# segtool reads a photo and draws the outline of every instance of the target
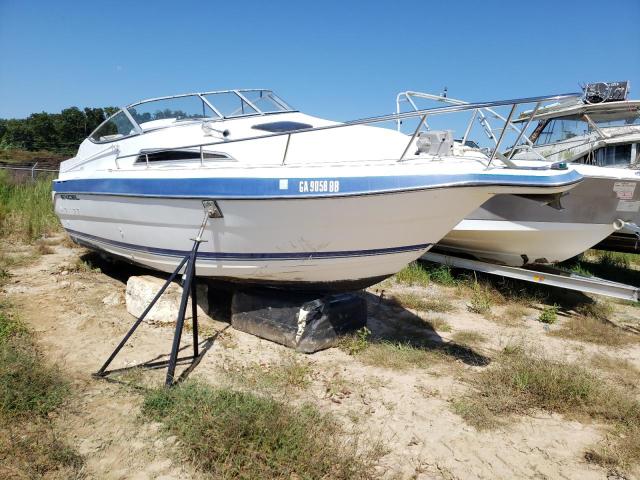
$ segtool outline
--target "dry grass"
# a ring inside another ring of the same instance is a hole
[[[254,395],[225,389],[217,389],[201,384],[189,382],[176,388],[154,390],[146,395],[143,412],[146,417],[163,423],[170,434],[177,436],[185,456],[195,463],[200,470],[214,478],[264,478],[301,479],[305,478],[366,479],[375,477],[375,464],[384,451],[380,445],[365,446],[356,434],[347,438],[340,425],[330,416],[323,414],[310,404],[299,407]]]
[[[61,372],[56,368],[46,364],[30,337],[30,333],[7,303],[0,303],[0,478],[6,479],[57,478],[63,479],[79,478],[82,465],[82,458],[60,438],[49,415],[60,407],[68,393],[68,386],[62,379]]]
[[[427,297],[411,292],[406,293],[393,294],[392,301],[402,307],[424,312],[430,312],[445,313],[455,311],[455,306],[450,302],[444,298]]]
[[[387,341],[373,342],[365,349],[356,356],[358,360],[367,365],[396,370],[406,370],[414,368],[428,368],[443,361],[444,357],[443,353],[436,349],[422,348],[407,343]]]
[[[239,388],[290,394],[298,390],[304,390],[310,385],[313,372],[310,364],[301,354],[289,353],[283,354],[277,363],[262,363],[254,362],[244,365],[227,361],[221,368],[229,384]]]
[[[592,302],[586,303],[576,306],[576,312],[580,315],[586,317],[590,317],[598,320],[605,321],[609,320],[614,313],[614,309],[613,305],[607,302],[601,301],[594,301]]]
[[[591,371],[578,364],[560,362],[537,355],[526,354],[519,347],[503,353],[494,367],[485,370],[471,380],[475,391],[453,403],[454,410],[469,423],[479,429],[492,428],[502,423],[511,416],[530,413],[536,410],[543,410],[564,415],[569,418],[580,419],[588,418],[608,423],[623,435],[618,435],[612,444],[601,446],[589,452],[590,458],[603,464],[625,468],[640,461],[640,449],[637,442],[640,425],[640,402],[631,394],[602,380]]]
[[[513,303],[504,307],[504,308],[500,314],[493,314],[490,319],[505,326],[514,326],[521,325],[523,321],[529,313],[528,307],[520,303]]]
[[[416,341],[415,336],[395,340],[383,339],[372,339],[370,331],[365,328],[353,335],[345,337],[339,347],[366,365],[396,370],[406,370],[416,368],[429,368],[434,365],[450,364],[456,364],[458,360],[471,365],[484,365],[488,364],[488,359],[464,345],[459,345],[455,343],[439,342],[422,339]]]
[[[470,312],[479,314],[490,318],[492,314],[492,308],[495,304],[495,297],[496,293],[491,289],[485,285],[475,282],[471,288],[471,295],[470,302],[467,307]]]
[[[452,337],[452,340],[458,344],[471,346],[475,346],[479,345],[483,343],[487,340],[486,336],[479,332],[470,330],[460,330],[462,331],[455,332]]]
[[[444,317],[436,316],[425,321],[436,331],[439,332],[449,332],[453,329]]]
[[[592,357],[590,362],[593,367],[601,371],[613,382],[630,390],[640,390],[640,370],[634,365],[626,359],[615,358],[607,355],[597,354]]]
[[[625,331],[606,320],[604,321],[593,317],[583,316],[571,316],[562,324],[560,328],[548,333],[551,335],[563,338],[580,341],[615,347],[619,347],[639,342],[640,336]]]

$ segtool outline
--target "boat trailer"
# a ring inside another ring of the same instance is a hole
[[[529,282],[605,296],[637,302],[640,297],[640,288],[596,277],[589,277],[546,266],[539,269],[506,266],[488,262],[432,252],[427,252],[420,258],[423,260],[463,269],[476,271]]]

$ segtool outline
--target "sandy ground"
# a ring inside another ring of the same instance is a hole
[[[604,436],[603,425],[581,423],[545,413],[524,417],[497,430],[478,432],[452,411],[450,402],[470,388],[462,378],[469,370],[485,368],[454,355],[426,366],[401,371],[365,365],[336,347],[313,355],[299,355],[312,369],[311,385],[292,394],[298,401],[311,401],[323,410],[332,412],[350,427],[365,434],[371,441],[382,441],[388,449],[378,468],[380,478],[458,479],[477,478],[534,478],[607,479],[607,471],[584,461],[584,452]],[[53,254],[44,255],[31,265],[15,268],[4,292],[18,307],[22,318],[37,332],[38,339],[48,357],[62,366],[77,392],[57,423],[86,460],[87,478],[106,479],[186,479],[199,477],[188,464],[178,462],[174,440],[160,433],[160,426],[140,420],[141,395],[129,387],[91,377],[134,321],[123,304],[126,277],[132,270],[120,265],[120,274],[106,267],[106,273],[68,271],[68,266],[86,251],[56,245]],[[451,299],[456,308],[452,313],[424,314],[447,319],[451,332],[418,331],[445,343],[457,332],[470,330],[481,333],[487,339],[474,349],[479,358],[489,358],[510,342],[524,342],[554,357],[575,360],[599,353],[627,359],[640,367],[640,346],[614,349],[548,336],[534,309],[529,312],[530,319],[515,327],[504,326],[467,311],[465,298]],[[289,349],[234,330],[223,322],[209,321],[203,331],[212,337],[208,350],[191,376],[213,383],[224,381],[226,372],[256,363],[266,369],[291,355]],[[148,361],[169,350],[173,332],[170,326],[143,325],[113,363],[116,368]],[[375,289],[371,289],[369,329],[382,338],[415,312],[378,305]],[[627,320],[638,321],[637,309],[618,306]],[[149,372],[146,380],[161,385],[164,372]],[[182,344],[188,346],[191,338],[187,333]]]

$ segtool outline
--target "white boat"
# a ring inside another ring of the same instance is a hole
[[[513,158],[530,158],[534,155],[541,155],[552,161],[562,161],[602,167],[606,167],[612,177],[617,177],[618,185],[614,186],[619,198],[618,210],[620,218],[626,222],[625,227],[598,244],[598,248],[638,252],[638,237],[640,221],[640,190],[635,190],[640,166],[640,100],[628,100],[628,82],[586,84],[584,97],[570,99],[533,111],[525,112],[513,121],[516,125],[533,120],[538,121],[526,143],[520,146]]]
[[[543,263],[557,263],[575,256],[592,247],[622,228],[636,214],[630,211],[640,205],[640,188],[636,188],[640,180],[636,173],[624,168],[606,168],[589,165],[574,165],[575,169],[584,177],[584,181],[561,198],[559,203],[544,204],[534,199],[516,195],[497,195],[468,215],[449,232],[438,244],[439,249],[459,254],[470,255],[478,259],[513,266]],[[536,163],[547,164],[554,163],[527,147],[528,154],[509,152],[503,155],[497,152],[509,128],[516,137],[514,144],[521,140],[526,147],[532,141],[524,134],[531,120],[521,129],[514,126],[511,120],[514,110],[507,116],[489,108],[474,110],[463,138],[453,144],[452,149],[459,155],[477,155],[480,150],[469,138],[474,122],[478,121],[487,137],[494,143],[493,155],[512,165],[533,167]],[[408,101],[415,110],[420,99],[432,100],[464,106],[466,102],[439,95],[417,92],[402,92],[396,100],[400,112],[400,101]],[[503,121],[505,126],[501,130],[492,128],[490,118]],[[576,101],[574,97],[563,101],[568,104]],[[542,111],[539,102],[533,111]]]
[[[53,183],[55,211],[72,239],[88,247],[159,271],[172,272],[189,250],[204,214],[203,201],[214,201],[217,214],[207,225],[197,259],[197,275],[229,282],[334,290],[360,289],[393,274],[422,255],[466,215],[493,196],[500,193],[553,194],[568,190],[582,179],[573,169],[513,169],[495,164],[487,169],[487,160],[414,152],[416,139],[390,129],[374,127],[368,124],[396,119],[394,115],[341,124],[297,112],[269,90],[233,90],[180,95],[146,100],[118,110],[81,144],[77,156],[62,163],[59,178]]]

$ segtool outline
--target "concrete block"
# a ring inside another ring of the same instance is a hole
[[[133,276],[128,279],[125,294],[125,300],[127,311],[135,317],[139,317],[145,310],[164,283],[165,279],[147,275]],[[172,324],[176,321],[182,293],[182,287],[173,282],[163,294],[147,316],[146,321],[156,324]],[[198,317],[207,315],[209,310],[208,299],[208,288],[206,284],[198,283],[197,287]],[[191,300],[189,300],[185,317],[191,320]]]

